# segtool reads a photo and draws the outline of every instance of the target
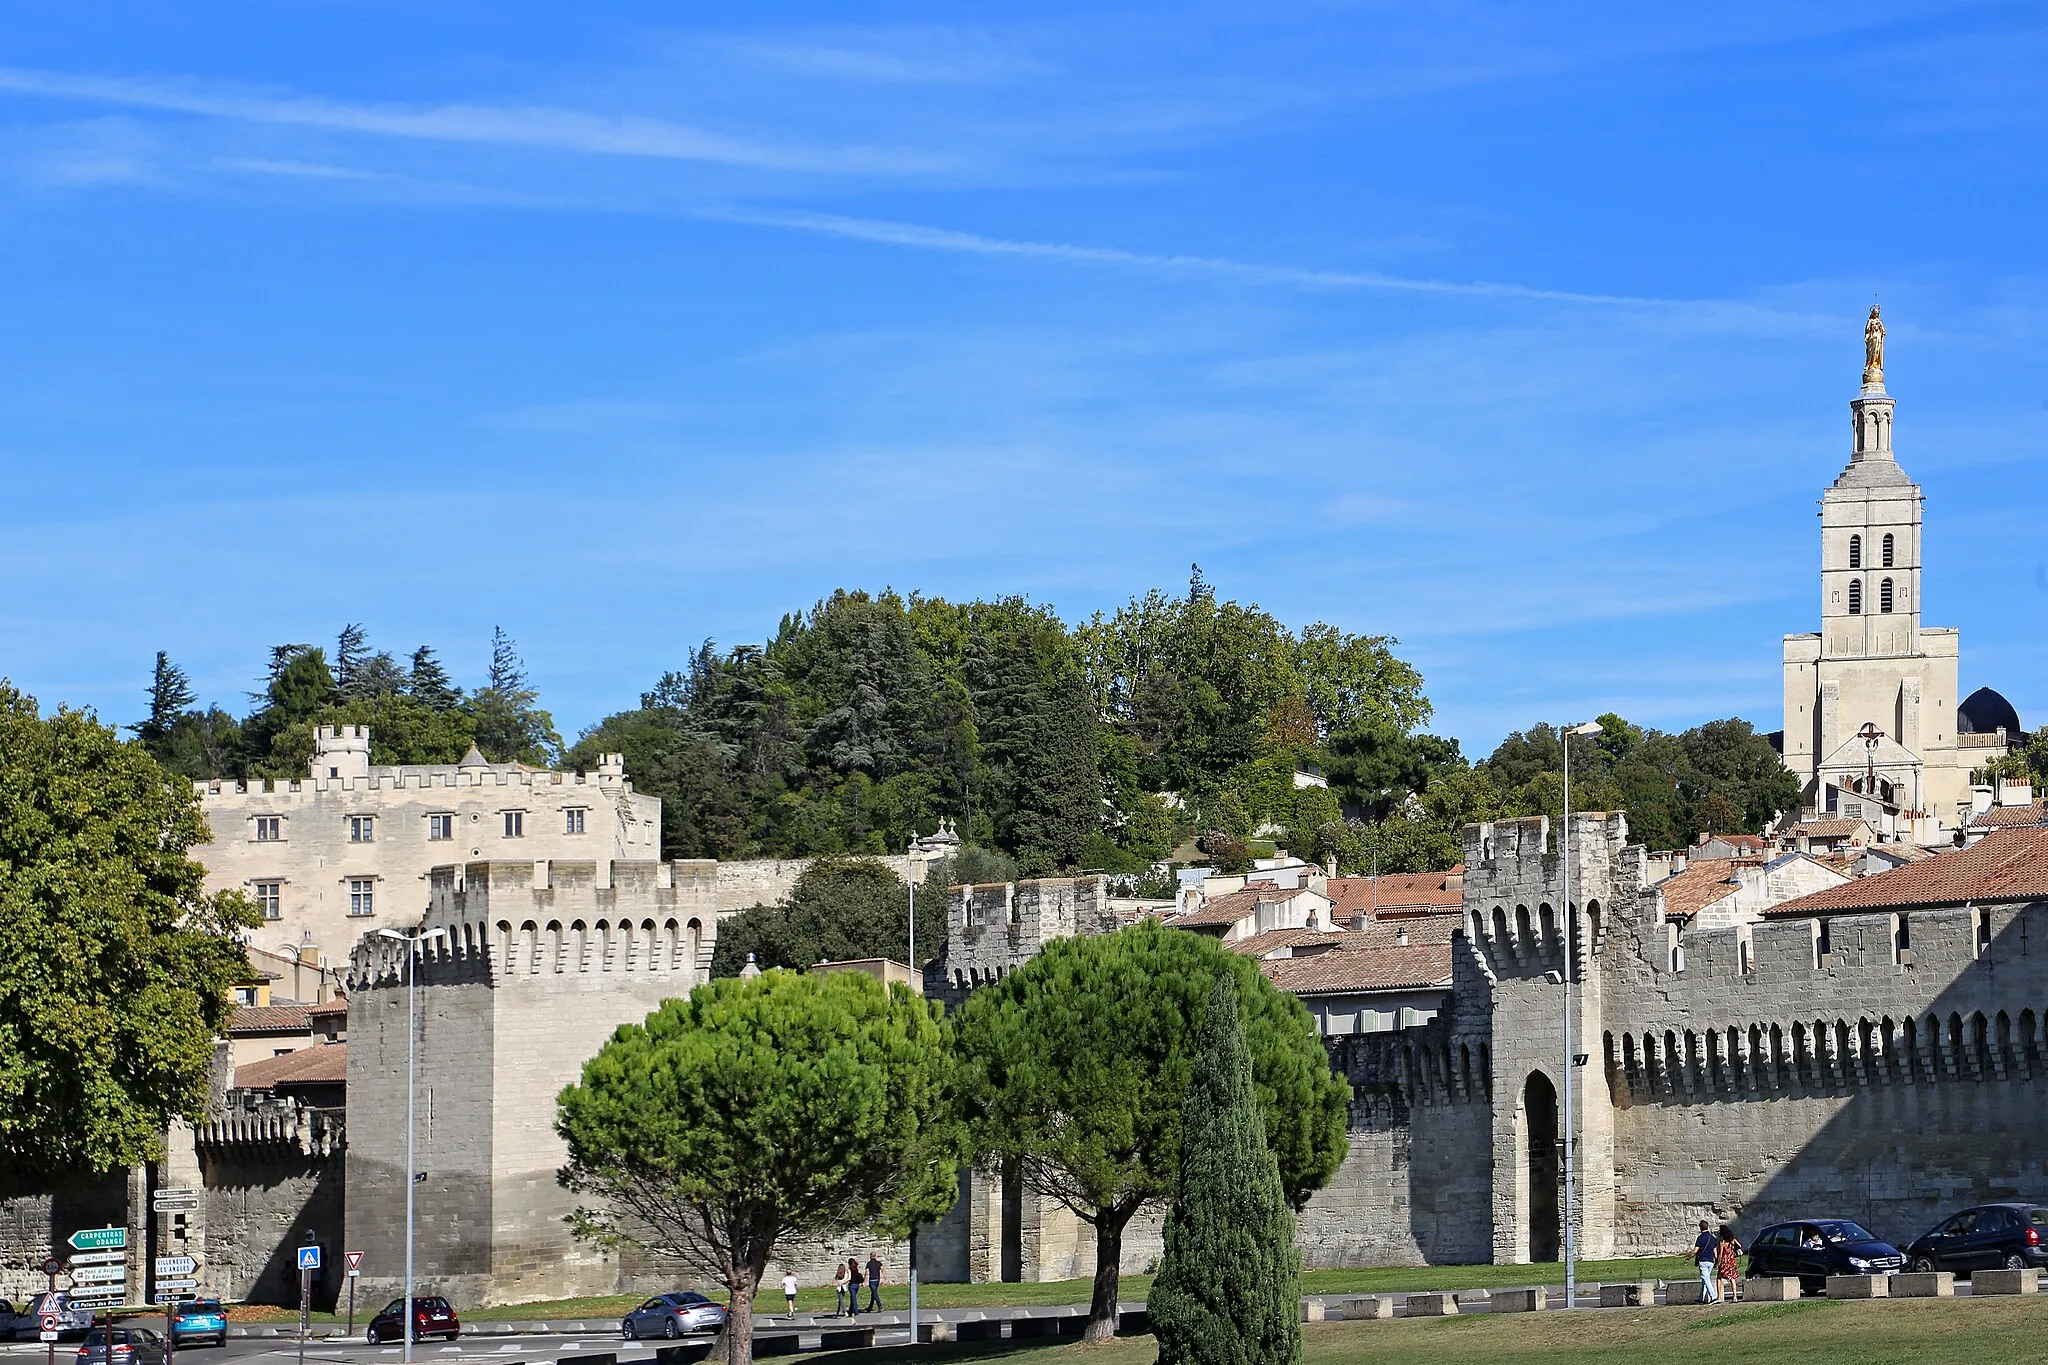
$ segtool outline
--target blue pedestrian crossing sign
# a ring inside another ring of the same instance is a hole
[[[317,1270],[321,1268],[321,1248],[316,1246],[302,1246],[297,1249],[297,1268],[301,1270]]]

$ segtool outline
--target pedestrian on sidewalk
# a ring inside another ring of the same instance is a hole
[[[1724,1302],[1739,1302],[1739,1255],[1743,1247],[1731,1226],[1724,1224],[1719,1228],[1715,1268],[1716,1282]]]
[[[792,1271],[782,1276],[782,1288],[786,1302],[786,1316],[793,1316],[795,1312],[798,1289],[798,1280]]]
[[[1720,1239],[1710,1228],[1708,1220],[1701,1220],[1698,1225],[1699,1230],[1692,1249],[1692,1254],[1701,1285],[1700,1297],[1696,1302],[1703,1304],[1720,1302],[1715,1279],[1715,1271]]]
[[[879,1311],[881,1307],[879,1293],[883,1278],[883,1264],[880,1260],[877,1252],[871,1251],[867,1266],[867,1279],[869,1295],[868,1307],[870,1311]]]
[[[863,1277],[862,1270],[857,1258],[849,1257],[844,1269],[848,1279],[848,1317],[858,1317],[860,1292]]]
[[[837,1263],[833,1280],[837,1302],[834,1316],[846,1316],[849,1281],[848,1262]],[[856,1286],[854,1293],[858,1292]]]

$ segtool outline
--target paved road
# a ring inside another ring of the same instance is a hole
[[[546,1361],[583,1352],[617,1351],[621,1363],[654,1361],[654,1344],[625,1343],[615,1334],[590,1334],[467,1338],[451,1343],[435,1340],[415,1343],[413,1353],[415,1365],[509,1365],[513,1362]],[[222,1348],[196,1347],[177,1351],[178,1365],[214,1365],[229,1361],[237,1365],[286,1365],[299,1360],[298,1343],[270,1338],[236,1338]],[[398,1365],[403,1354],[400,1345],[369,1346],[360,1341],[307,1341],[304,1356],[309,1365]],[[0,1365],[29,1365],[45,1361],[47,1348],[40,1342],[0,1344]],[[75,1341],[57,1343],[57,1365],[75,1365],[79,1345]]]

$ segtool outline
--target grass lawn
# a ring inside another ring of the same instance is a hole
[[[2048,1361],[2048,1303],[2033,1297],[1992,1300],[1804,1301],[1795,1303],[1646,1309],[1315,1324],[1304,1326],[1305,1365],[1351,1365],[1352,1361],[1390,1365],[1466,1365],[1470,1361],[1553,1363],[1557,1365],[1782,1365],[1821,1361],[1829,1365],[1915,1365],[1952,1361],[1999,1362]],[[1130,1338],[1099,1346],[1060,1345],[1009,1351],[1008,1356],[1030,1356],[1030,1365],[1152,1365],[1158,1350],[1152,1338]]]
[[[1512,1266],[1432,1266],[1308,1271],[1303,1276],[1304,1294],[1342,1294],[1508,1287],[1562,1283],[1563,1271],[1560,1262]],[[920,1286],[920,1306],[932,1308],[1032,1307],[1087,1303],[1092,1287],[1087,1279],[1027,1283],[925,1283]],[[646,1295],[593,1297],[489,1308],[455,1305],[465,1321],[598,1320],[620,1317]],[[1691,1278],[1691,1265],[1681,1257],[1579,1263],[1581,1282]],[[296,1309],[243,1304],[232,1309],[231,1321],[239,1324],[296,1322]],[[798,1312],[831,1312],[836,1302],[830,1286],[805,1288],[799,1295]],[[1151,1276],[1125,1275],[1119,1296],[1128,1303],[1142,1300],[1150,1288]],[[892,1284],[883,1286],[884,1308],[900,1311],[907,1307],[907,1288]],[[773,1284],[764,1286],[758,1310],[781,1312],[783,1299]],[[358,1297],[358,1326],[384,1304]],[[313,1322],[330,1325],[344,1320],[340,1315],[314,1314]],[[434,1293],[429,1279],[421,1278],[418,1293]]]

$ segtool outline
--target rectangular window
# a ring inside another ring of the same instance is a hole
[[[581,808],[570,808],[565,810],[565,833],[571,835],[579,835],[585,833],[585,810]]]
[[[374,816],[350,816],[348,820],[349,838],[350,842],[358,843],[371,842],[374,838]]]
[[[443,841],[452,839],[454,816],[450,814],[430,814],[429,819],[429,838],[433,841]]]
[[[505,811],[504,816],[504,835],[508,838],[523,838],[523,811]]]
[[[255,899],[263,918],[268,921],[274,921],[281,918],[281,882],[273,880],[254,882]]]
[[[273,842],[281,840],[281,817],[271,816],[261,816],[254,819],[255,840],[259,842]]]
[[[365,917],[374,915],[374,878],[369,878],[349,879],[349,916],[354,917]]]

